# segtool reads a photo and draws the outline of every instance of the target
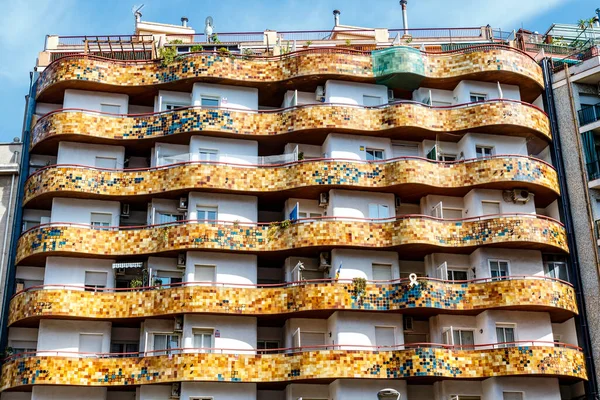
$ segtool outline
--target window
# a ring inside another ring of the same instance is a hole
[[[388,264],[372,264],[372,268],[373,280],[377,280],[388,281],[392,280],[392,265]]]
[[[41,224],[42,223],[38,220],[39,221],[31,220],[23,220],[23,225],[22,230],[23,232]]]
[[[95,157],[95,166],[99,168],[117,169],[117,160],[116,158],[108,157],[97,157],[99,156]]]
[[[197,282],[216,282],[216,267],[211,265],[195,265],[194,280]]]
[[[172,223],[183,220],[184,216],[183,214],[167,213],[157,212],[156,215],[156,223],[159,224],[163,224]]]
[[[521,392],[503,392],[503,400],[523,400],[523,393]]]
[[[104,104],[100,104],[100,111],[106,113],[116,114],[120,114],[120,105]]]
[[[482,201],[482,215],[491,215],[500,214],[500,202],[486,201]]]
[[[451,395],[450,398],[450,400],[481,400],[481,397],[479,396],[461,395]]]
[[[44,280],[25,279],[21,279],[17,278],[16,280],[15,278],[16,286],[16,292],[19,292],[23,290],[28,289],[35,286],[41,286],[44,284]]]
[[[275,340],[258,340],[257,343],[257,349],[262,350],[276,349],[280,348],[280,342]]]
[[[440,153],[438,156],[438,160],[440,161],[449,162],[456,161],[457,157],[457,155],[455,154],[444,153]]]
[[[201,106],[206,107],[217,107],[219,106],[220,98],[216,97],[201,96]]]
[[[379,347],[383,346],[388,347],[392,347],[396,345],[395,338],[395,327],[375,327],[375,344]]]
[[[111,226],[112,220],[112,214],[108,213],[96,213],[92,212],[91,215],[91,226],[97,229],[107,229],[105,228]]]
[[[568,282],[569,280],[567,264],[566,262],[547,262],[544,267],[545,267],[545,275],[549,277],[563,280]]]
[[[106,287],[108,274],[105,272],[101,272],[85,271],[85,279],[84,284],[86,288],[85,291],[95,291],[95,289],[104,288]]]
[[[459,269],[448,269],[447,272],[448,276],[448,280],[455,281],[461,281],[468,280],[468,272],[467,270]]]
[[[375,96],[363,95],[363,105],[366,106],[378,106],[382,104],[382,98],[378,96]]]
[[[298,215],[299,218],[317,218],[322,217],[322,213],[317,213],[309,212],[311,213],[303,212],[299,212]]]
[[[152,355],[157,355],[174,354],[177,353],[171,350],[175,349],[179,349],[180,347],[179,343],[180,339],[179,335],[171,334],[154,334],[153,344],[154,353],[153,351]]]
[[[84,353],[102,353],[102,348],[103,334],[79,334],[79,352]],[[90,354],[86,355],[90,357]]]
[[[180,108],[189,106],[189,104],[182,104],[170,103],[166,103],[164,104],[165,110],[172,110]]]
[[[497,341],[499,343],[507,343],[505,344],[496,345],[499,347],[511,347],[515,345],[511,343],[515,341],[515,325],[496,325],[496,329]]]
[[[161,285],[169,285],[183,282],[182,281],[182,272],[176,271],[160,271],[160,270],[156,272],[155,281],[159,280],[154,284]]]
[[[211,352],[214,345],[213,341],[214,331],[211,329],[194,329],[193,332],[194,344],[194,348],[198,350],[198,352],[207,353]]]
[[[197,220],[202,221],[210,221],[210,223],[215,223],[213,222],[217,220],[217,207],[210,207],[198,206],[197,209]]]
[[[456,208],[451,208],[443,207],[443,218],[448,219],[461,219],[462,217],[462,209]]]
[[[37,349],[37,341],[23,340],[10,340],[9,345],[13,350],[13,354],[28,353],[34,353]]]
[[[367,148],[366,151],[366,160],[370,161],[379,160],[383,160],[384,158],[384,150],[372,149]]]
[[[487,95],[486,94],[474,93],[470,93],[470,102],[481,102],[486,101],[487,97]]]
[[[199,151],[199,160],[202,161],[218,161],[218,150],[200,148]]]
[[[443,340],[445,344],[464,347],[466,348],[474,345],[474,331],[469,329],[457,329],[452,327],[443,331]]]
[[[499,278],[509,276],[509,265],[508,261],[493,260],[489,260],[490,274],[491,278]]]
[[[481,146],[476,146],[476,157],[478,158],[489,157],[493,155],[493,147]]]
[[[139,352],[139,343],[135,342],[111,342],[111,348],[110,353],[119,353],[123,355],[118,356],[120,357],[137,357]],[[127,354],[122,354],[124,353],[129,353]]]
[[[389,216],[389,208],[387,205],[377,204],[372,203],[368,205],[369,209],[369,218],[374,219],[381,219],[388,218]]]

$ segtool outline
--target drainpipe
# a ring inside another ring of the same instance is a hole
[[[590,335],[585,301],[582,291],[582,284],[579,260],[574,231],[569,196],[566,183],[565,170],[561,156],[562,152],[559,136],[558,125],[552,87],[552,74],[548,58],[544,58],[541,62],[545,87],[543,97],[544,106],[548,115],[553,139],[550,146],[552,161],[556,169],[561,196],[558,200],[560,216],[564,223],[569,251],[568,258],[574,286],[579,310],[579,315],[575,317],[578,340],[583,349],[588,375],[588,380],[583,382],[587,399],[598,399],[598,390]]]
[[[403,30],[405,35],[408,34],[408,27],[407,8],[407,0],[400,0],[400,2],[399,2],[402,8],[403,26]]]
[[[15,175],[14,172],[11,176],[11,183],[9,196],[9,201],[7,211],[7,219],[5,225],[5,234],[3,239],[2,254],[0,260],[0,269],[2,269],[4,265],[6,250],[9,234],[10,219],[11,214],[14,188]]]

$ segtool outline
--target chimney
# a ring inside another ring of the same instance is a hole
[[[181,23],[183,27],[187,27],[188,22],[188,18],[184,16],[185,17],[181,17]]]
[[[337,9],[333,11],[334,19],[334,26],[339,26],[339,17],[341,12]]]
[[[403,26],[404,34],[408,34],[408,28],[407,9],[407,0],[400,0],[400,2],[399,2],[402,8],[403,24]]]

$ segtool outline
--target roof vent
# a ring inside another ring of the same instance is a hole
[[[337,10],[333,10],[334,20],[334,26],[339,26],[339,17],[341,13],[340,11],[336,9]]]
[[[181,23],[183,27],[187,27],[188,25],[188,21],[189,21],[187,17],[183,16],[182,18],[181,16]]]

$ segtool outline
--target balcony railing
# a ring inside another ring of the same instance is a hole
[[[154,43],[154,37],[151,35],[101,35],[97,36],[61,36],[55,37],[47,36],[44,51],[51,51],[51,62],[67,55],[81,53],[114,59],[123,60],[146,60],[153,59],[156,54]]]
[[[590,106],[586,106],[582,107],[582,109],[578,111],[579,122],[581,126],[592,123],[600,119],[600,103]]]
[[[267,156],[252,156],[236,154],[224,154],[220,153],[214,154],[202,155],[198,153],[187,153],[157,157],[156,167],[185,163],[214,163],[230,165],[245,166],[251,167],[268,166],[272,165],[275,166],[297,162],[298,160],[298,152]]]

